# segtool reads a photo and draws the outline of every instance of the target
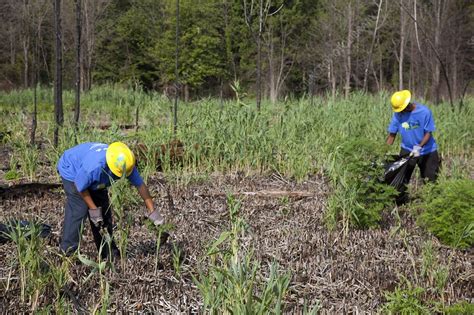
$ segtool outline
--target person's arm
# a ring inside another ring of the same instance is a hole
[[[94,202],[90,194],[89,190],[85,190],[79,193],[90,210],[91,209],[96,209],[97,207]]]
[[[396,137],[396,133],[389,133],[389,135],[387,137],[386,142],[388,145],[392,145],[393,144]]]
[[[423,139],[422,140],[419,144],[420,147],[422,147],[428,142],[431,137],[431,132],[426,132],[424,135]]]
[[[143,182],[143,184],[137,187],[138,192],[141,197],[144,201],[149,213],[151,213],[154,211],[154,207],[153,200],[146,185]]]

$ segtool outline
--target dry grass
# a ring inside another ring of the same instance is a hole
[[[140,311],[169,313],[198,311],[203,304],[192,278],[199,268],[206,268],[208,260],[204,258],[207,248],[229,224],[225,193],[233,193],[279,190],[312,192],[313,197],[287,198],[262,197],[247,195],[242,197],[241,215],[249,226],[242,247],[254,248],[254,255],[262,264],[265,273],[271,262],[276,261],[282,270],[290,271],[292,275],[290,289],[286,298],[286,312],[301,311],[305,305],[321,301],[324,313],[376,312],[383,301],[383,291],[395,289],[402,274],[416,284],[422,262],[421,251],[425,236],[416,226],[408,214],[402,214],[399,222],[391,215],[387,215],[382,228],[367,230],[350,230],[346,235],[339,231],[330,232],[324,227],[323,216],[329,187],[322,177],[315,176],[299,184],[276,175],[265,177],[244,176],[238,174],[225,176],[211,176],[206,182],[192,183],[185,187],[169,187],[174,206],[169,203],[162,178],[150,177],[149,182],[152,192],[157,195],[165,215],[175,227],[171,234],[170,243],[161,247],[158,273],[154,275],[155,255],[155,239],[141,221],[142,212],[138,209],[130,209],[134,214],[134,223],[131,227],[126,267],[106,275],[112,289],[109,311]],[[41,220],[53,226],[56,241],[59,237],[62,220],[63,194],[59,191],[5,197],[0,203],[0,222],[11,216]],[[474,278],[473,270],[474,252],[448,249],[434,242],[440,261],[446,263],[450,258],[450,272],[444,295],[445,300],[451,302],[465,298],[473,300]],[[7,310],[28,311],[28,305],[20,304],[18,275],[8,266],[14,252],[12,244],[0,245],[0,313]],[[89,273],[87,266],[76,264],[71,269],[70,290],[84,308],[90,310],[98,303],[99,291],[98,279],[94,277],[84,285],[80,285]],[[88,225],[83,238],[83,253],[95,258],[96,252]],[[184,259],[179,276],[175,272],[173,266],[173,244],[182,250]],[[46,294],[38,301],[43,307],[51,297]],[[54,241],[45,248],[52,252],[57,249]],[[5,292],[6,278],[10,278],[9,290]]]

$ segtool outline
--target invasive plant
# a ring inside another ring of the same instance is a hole
[[[339,148],[335,156],[335,164],[338,168],[331,170],[333,173],[333,183],[335,187],[335,191],[334,195],[330,197],[328,211],[326,217],[330,226],[335,226],[340,219],[345,228],[351,225],[363,228],[376,226],[380,220],[382,211],[394,203],[394,198],[397,193],[395,189],[382,181],[385,149],[375,142],[363,139],[356,139],[344,142]]]
[[[41,230],[39,226],[31,223],[27,227],[19,221],[16,224],[10,227],[9,237],[15,244],[20,276],[20,297],[22,302],[25,302],[26,296],[33,297],[32,302],[35,306],[41,292],[45,288],[48,281],[48,277],[45,262],[42,256],[42,240],[40,237]]]
[[[97,262],[90,259],[81,253],[80,247],[77,252],[79,260],[85,265],[92,268],[88,276],[84,279],[83,283],[85,283],[91,279],[95,274],[99,274],[100,294],[100,300],[95,306],[92,312],[95,315],[100,306],[100,314],[107,314],[107,310],[110,303],[110,285],[106,273],[107,267],[114,269],[113,263],[111,262],[113,253],[111,249],[112,239],[108,233],[104,233],[103,237],[103,241],[100,247],[98,255],[98,260]],[[106,260],[102,260],[101,255],[104,250],[108,250],[108,256]]]
[[[121,268],[125,268],[127,247],[128,245],[128,238],[133,218],[129,211],[126,210],[138,204],[138,200],[131,189],[127,179],[124,177],[114,181],[111,178],[112,184],[109,190],[111,208],[106,211],[112,211],[117,225],[117,229],[113,235],[120,253]]]
[[[245,228],[245,222],[238,215],[241,203],[228,195],[228,203],[231,225],[230,231],[223,232],[220,236],[209,248],[210,264],[207,272],[200,271],[198,278],[194,277],[194,281],[197,285],[203,298],[204,310],[212,314],[234,314],[266,314],[270,312],[281,314],[283,310],[283,300],[289,287],[290,277],[289,273],[280,274],[275,263],[269,265],[269,274],[263,277],[260,263],[254,260],[252,251],[242,250],[239,240],[243,235]]]
[[[172,254],[173,258],[172,257],[173,263],[173,267],[175,272],[179,277],[181,273],[182,254],[182,251],[180,247],[175,244],[173,244]]]
[[[467,248],[474,245],[474,213],[473,209],[474,199],[474,187],[472,180],[466,179],[462,180],[446,180],[434,185],[426,185],[423,190],[422,195],[423,201],[420,207],[422,210],[419,216],[418,222],[429,231],[439,238],[441,242],[454,247]]]

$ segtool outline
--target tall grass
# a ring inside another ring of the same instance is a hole
[[[148,146],[147,160],[138,164],[145,177],[153,175],[159,164],[168,178],[200,178],[214,172],[278,173],[299,180],[322,173],[329,179],[333,190],[329,203],[327,216],[334,222],[341,221],[346,228],[353,222],[360,222],[369,209],[374,210],[376,219],[380,209],[380,204],[364,205],[360,198],[367,192],[373,192],[373,187],[362,181],[362,186],[353,186],[354,178],[362,179],[347,162],[350,157],[345,151],[348,143],[371,143],[371,158],[381,154],[391,113],[388,93],[371,95],[355,92],[348,99],[324,97],[284,101],[276,104],[263,102],[260,113],[240,100],[224,101],[206,99],[180,104],[178,133],[174,135],[169,100],[161,95],[109,85],[97,87],[81,96],[81,121],[77,131],[72,128],[74,96],[71,90],[64,93],[65,124],[61,131],[59,147],[52,146],[54,124],[52,88],[40,88],[38,94],[38,113],[37,146],[29,146],[29,125],[33,96],[32,90],[15,91],[8,93],[0,93],[0,132],[8,132],[2,143],[12,149],[10,165],[11,174],[18,173],[28,180],[37,180],[41,174],[54,174],[57,161],[63,151],[79,142],[93,141],[104,142],[123,141],[133,146],[139,142]],[[203,297],[205,310],[214,313],[227,312],[246,313],[249,309],[253,313],[282,312],[282,303],[289,284],[290,275],[279,272],[277,266],[262,267],[261,263],[254,260],[251,249],[243,249],[239,241],[245,230],[245,224],[238,214],[239,202],[229,197],[230,227],[212,244],[208,253],[209,269],[201,271],[196,283]],[[464,107],[453,110],[448,104],[427,104],[433,112],[437,128],[435,135],[443,161],[442,178],[471,179],[474,171],[473,159],[474,97],[466,100]],[[55,277],[44,280],[34,253],[40,252],[40,247],[20,236],[17,240],[17,253],[23,301],[44,289],[43,283],[53,281],[57,299],[57,310],[61,309],[60,289],[67,279],[68,265],[65,261],[57,268]],[[119,185],[112,188],[111,199],[121,231],[117,235],[124,267],[130,221],[126,204],[134,204],[133,198],[122,199],[129,189]],[[152,159],[161,151],[161,146],[176,138],[185,143],[183,162],[175,165],[168,153],[159,161]],[[84,259],[99,275],[101,299],[99,305],[104,313],[109,303],[109,284],[105,272],[105,262],[94,262]],[[439,273],[426,276],[442,290],[445,275],[443,270]],[[139,128],[138,132],[122,130],[119,126],[134,124],[137,107],[139,111]],[[404,310],[395,302],[407,292],[399,291],[390,297],[394,310]],[[423,293],[415,287],[408,287],[409,296],[417,299]],[[181,273],[178,248],[176,248],[174,266],[177,274]],[[388,149],[388,153],[398,153],[399,138],[396,144]],[[155,264],[157,270],[159,247],[158,240]],[[96,127],[101,125],[111,126],[106,131]],[[369,226],[374,221],[369,217]]]
[[[179,129],[174,136],[169,101],[158,94],[129,90],[116,86],[102,86],[85,93],[82,98],[82,121],[77,132],[69,126],[72,115],[73,93],[65,92],[66,122],[58,149],[51,146],[53,119],[51,107],[52,96],[50,89],[41,89],[40,94],[40,118],[39,137],[44,143],[42,156],[36,148],[30,148],[24,126],[28,124],[28,113],[31,109],[31,90],[6,94],[0,93],[0,108],[3,114],[0,119],[11,133],[7,141],[14,146],[13,159],[23,175],[31,180],[42,167],[36,164],[45,156],[50,168],[54,168],[61,153],[75,144],[76,138],[79,142],[92,141],[106,142],[123,141],[131,145],[140,142],[149,148],[146,161],[139,166],[146,178],[155,173],[158,164],[167,175],[178,177],[184,174],[193,176],[218,172],[222,173],[235,171],[268,173],[274,171],[299,181],[317,173],[324,173],[331,181],[334,191],[333,200],[328,204],[339,213],[328,214],[330,221],[354,222],[358,223],[360,214],[357,197],[361,193],[356,191],[345,163],[348,157],[340,154],[346,144],[360,141],[374,144],[376,153],[386,152],[396,154],[399,150],[399,140],[390,149],[378,150],[384,146],[387,126],[392,114],[387,93],[371,95],[355,92],[348,99],[320,97],[312,101],[306,99],[292,100],[275,104],[263,103],[261,112],[238,101],[227,101],[222,104],[218,100],[204,99],[190,103],[181,103],[179,111]],[[473,155],[474,99],[469,98],[463,108],[452,109],[448,104],[434,105],[427,103],[433,112],[437,128],[434,136],[438,142],[443,160],[442,177],[468,178],[474,171]],[[184,162],[176,166],[168,153],[161,155],[161,146],[169,143],[176,137],[185,144]],[[137,105],[140,109],[138,132],[122,130],[119,125],[134,123]],[[106,131],[94,127],[102,124],[113,126]],[[161,160],[157,161],[155,156],[160,156]]]

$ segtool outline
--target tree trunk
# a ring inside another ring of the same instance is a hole
[[[261,85],[261,46],[263,27],[263,0],[259,0],[259,27],[257,41],[257,110],[260,111],[261,107],[262,90]]]
[[[29,83],[28,77],[29,71],[29,39],[30,35],[29,33],[31,20],[30,22],[29,17],[29,12],[28,1],[24,0],[23,5],[23,16],[22,20],[23,24],[23,33],[22,44],[23,48],[24,70],[23,77],[24,87],[28,89]]]
[[[54,13],[55,11],[55,27],[56,43],[55,48],[56,72],[54,88],[55,102],[54,110],[55,112],[55,119],[54,142],[54,146],[57,147],[59,140],[59,129],[63,124],[63,114],[62,91],[62,46],[61,23],[61,0],[55,0]]]
[[[352,17],[352,8],[351,3],[350,1],[347,8],[348,12],[348,15],[347,20],[348,18],[347,41],[346,52],[345,73],[345,85],[344,87],[345,97],[346,99],[349,95],[351,87],[350,85],[351,73],[352,69],[351,65],[351,61],[352,37]]]
[[[37,126],[37,96],[38,74],[38,60],[39,56],[38,51],[38,46],[39,36],[35,39],[35,50],[33,54],[33,73],[34,95],[34,107],[32,115],[32,120],[30,138],[30,142],[31,146],[34,146],[35,142],[35,137]],[[41,27],[40,25],[39,28]],[[39,35],[39,31],[38,34]]]
[[[26,34],[25,37],[23,39],[23,49],[24,67],[24,71],[23,75],[24,87],[26,88],[29,86],[28,81],[29,63],[28,65],[29,59],[28,61],[29,53],[29,48],[28,37]]]
[[[179,8],[180,10],[179,0],[176,0],[176,23],[175,46],[175,91],[176,89],[173,111],[173,116],[174,136],[176,137],[177,133],[178,123],[178,116],[177,112],[178,108],[178,102],[180,86],[179,79],[179,43],[180,29],[179,25],[180,19],[180,15]]]
[[[404,58],[405,36],[405,15],[402,8],[403,6],[403,0],[400,0],[400,45],[399,50],[400,48],[399,55],[399,90],[403,90],[403,69]]]
[[[433,79],[432,88],[433,94],[433,99],[436,105],[440,102],[440,65],[438,60],[434,59]],[[435,17],[434,41],[434,46],[437,51],[439,47],[440,38],[441,16],[441,0],[434,1]]]
[[[74,121],[76,130],[78,125],[80,114],[80,103],[81,81],[81,27],[82,29],[81,22],[81,0],[75,0],[76,4],[76,41],[77,39],[76,46],[76,76],[75,106]]]
[[[383,0],[379,0],[376,21],[373,33],[371,45],[368,54],[368,59],[364,70],[363,89],[366,92],[368,89],[368,79],[369,69],[371,65],[372,61],[373,49],[374,51],[375,44],[377,37],[378,25],[381,11],[382,3]]]

